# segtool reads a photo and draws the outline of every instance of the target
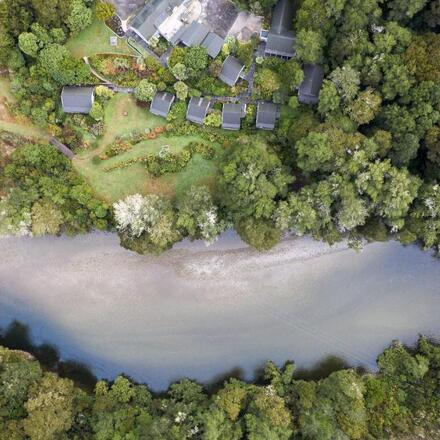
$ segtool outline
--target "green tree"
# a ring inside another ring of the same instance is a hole
[[[31,56],[35,58],[37,56],[39,49],[38,38],[32,33],[28,32],[24,32],[19,35],[19,47],[21,51],[27,55]]]
[[[103,119],[104,117],[104,110],[102,106],[98,101],[93,102],[89,115],[94,119],[94,120],[99,121]]]
[[[96,5],[95,13],[97,18],[102,21],[106,21],[115,15],[116,11],[115,7],[112,3],[105,1],[98,1]]]
[[[76,34],[87,27],[92,23],[92,13],[91,9],[87,8],[83,0],[71,0],[71,6],[70,13],[67,19],[67,23],[72,33]]]
[[[186,99],[188,95],[188,86],[182,81],[178,81],[173,85],[175,92],[176,90],[176,95],[178,99],[183,101],[186,100]]]
[[[140,101],[152,101],[153,98],[157,90],[157,86],[153,83],[145,79],[144,79],[139,82],[139,83],[134,92],[136,98]]]
[[[367,89],[367,90],[360,92],[357,97],[350,105],[348,108],[348,112],[351,119],[360,125],[369,123],[373,120],[380,110],[382,101],[381,97],[371,89]]]
[[[58,378],[54,373],[45,373],[40,382],[35,384],[30,388],[29,397],[25,405],[27,413],[27,416],[24,421],[24,430],[29,437],[36,440],[46,440],[56,439],[67,432],[72,427],[74,412],[74,404],[75,390],[72,381]]]
[[[320,33],[310,30],[303,29],[298,32],[296,39],[296,47],[295,47],[297,59],[305,63],[309,63],[314,64],[319,63],[323,61],[323,51],[325,43],[325,40]]]

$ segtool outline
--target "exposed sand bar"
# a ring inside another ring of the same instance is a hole
[[[360,255],[346,248],[345,243],[332,248],[307,238],[284,242],[273,251],[266,253],[254,252],[228,233],[214,247],[206,248],[200,243],[180,245],[160,257],[138,256],[119,247],[117,237],[111,234],[92,234],[73,238],[0,239],[0,326],[16,318],[30,325],[37,340],[57,344],[64,358],[71,358],[88,363],[99,376],[111,378],[122,371],[141,381],[148,381],[154,388],[163,388],[172,380],[185,375],[205,381],[238,366],[249,375],[268,358],[280,362],[293,358],[299,366],[309,366],[327,354],[336,354],[357,365],[373,366],[377,354],[394,338],[412,344],[419,333],[440,337],[440,261],[414,246],[404,247],[395,242],[368,245]]]

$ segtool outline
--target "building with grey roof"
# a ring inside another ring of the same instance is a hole
[[[161,33],[159,30],[163,23],[173,16],[173,11],[182,4],[184,0],[149,0],[142,9],[129,24],[128,29],[136,34],[144,41],[148,43],[153,36],[157,36]],[[177,16],[175,22],[171,28],[176,32],[182,24]],[[168,39],[172,36],[167,34],[163,36]]]
[[[212,58],[216,58],[218,54],[219,54],[222,48],[224,43],[224,39],[220,37],[220,36],[213,32],[209,32],[208,34],[202,42],[201,45],[203,47],[207,50],[208,55],[212,57]]]
[[[245,115],[246,113],[246,105],[238,103],[224,103],[222,111],[222,128],[230,130],[240,130],[241,120]]]
[[[318,103],[319,99],[319,95],[323,80],[324,76],[324,72],[322,66],[318,65],[307,64],[303,66],[304,76],[304,80],[300,85],[298,91],[298,98],[299,102],[306,104],[314,104]]]
[[[296,0],[279,0],[273,11],[270,30],[267,36],[265,51],[265,56],[276,56],[287,59],[292,58],[295,54],[295,35],[292,29],[296,10]]]
[[[81,113],[88,114],[90,111],[94,101],[94,87],[85,87],[69,86],[65,86],[62,90],[61,96],[62,108],[65,113]]]
[[[187,27],[180,38],[181,43],[188,47],[199,46],[201,45],[203,40],[206,38],[209,33],[209,29],[206,25],[197,22],[193,22]]]
[[[242,76],[245,65],[238,60],[238,59],[233,56],[229,55],[223,63],[219,78],[229,86],[234,86],[239,78],[241,76]]]
[[[168,114],[175,99],[175,97],[173,94],[166,92],[157,92],[154,97],[151,103],[150,108],[150,112],[154,114],[159,116],[166,117]]]
[[[210,104],[210,100],[206,98],[196,97],[192,97],[189,102],[187,110],[186,117],[188,120],[197,124],[203,124],[205,118],[207,114]]]
[[[273,130],[275,126],[276,121],[279,116],[279,109],[277,105],[273,103],[269,102],[259,102],[257,108],[256,127],[260,129],[269,130]]]

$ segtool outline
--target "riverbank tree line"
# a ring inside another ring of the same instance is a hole
[[[283,63],[279,60],[264,60],[265,76],[273,77],[262,84],[280,84],[271,92],[283,106],[276,130],[261,140],[252,129],[245,129],[222,151],[217,173],[209,184],[192,188],[182,200],[156,195],[131,195],[105,208],[87,188],[88,200],[72,201],[72,185],[77,186],[77,177],[47,191],[44,187],[53,177],[48,169],[41,170],[41,178],[32,180],[33,164],[20,158],[28,152],[14,154],[2,173],[14,189],[2,197],[2,212],[15,223],[6,227],[21,232],[20,226],[49,212],[56,226],[30,228],[36,233],[62,230],[61,223],[74,232],[95,228],[117,228],[123,246],[141,253],[164,251],[184,237],[202,238],[211,243],[226,227],[233,226],[244,241],[262,251],[272,247],[286,234],[309,235],[332,244],[346,237],[352,247],[359,248],[365,240],[385,240],[392,237],[406,244],[417,242],[438,252],[440,241],[440,63],[440,15],[437,0],[339,0],[302,0],[296,12],[297,53],[294,62]],[[12,0],[0,3],[0,27],[3,33],[0,60],[14,71],[13,90],[18,97],[20,111],[34,119],[42,112],[41,119],[55,126],[62,118],[53,102],[62,85],[87,82],[88,70],[68,53],[62,43],[68,35],[77,33],[90,22],[91,1],[71,0],[69,8],[57,3],[52,9],[35,0],[30,3]],[[292,84],[297,84],[299,64],[318,63],[324,67],[325,77],[318,104],[314,106],[299,105],[293,86],[285,88],[280,78],[291,76]],[[242,8],[269,10],[273,3],[242,2]],[[17,160],[32,173],[13,173]],[[33,155],[47,155],[47,148],[34,148]],[[77,211],[80,215],[79,225],[72,225]],[[16,188],[27,189],[20,198]]]
[[[296,377],[294,362],[286,362],[281,368],[271,362],[267,362],[259,382],[251,383],[234,378],[228,379],[218,387],[209,391],[193,380],[183,379],[173,383],[164,393],[154,393],[145,385],[136,383],[128,377],[120,376],[111,382],[101,380],[85,389],[66,377],[66,371],[50,371],[27,352],[0,347],[0,439],[58,440],[62,439],[89,440],[135,440],[139,439],[158,440],[198,439],[203,440],[281,440],[308,439],[312,440],[361,439],[437,438],[440,434],[440,348],[422,336],[414,349],[408,349],[396,341],[377,358],[377,373],[360,372],[354,369],[342,369],[320,379],[301,379]],[[37,350],[39,358],[51,359],[48,347],[39,346]]]

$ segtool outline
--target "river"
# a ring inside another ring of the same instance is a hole
[[[332,248],[307,238],[285,241],[271,252],[259,253],[247,248],[232,232],[225,235],[210,249],[199,243],[183,243],[159,257],[141,256],[119,248],[117,235],[96,232],[85,236],[0,239],[0,325],[5,326],[14,318],[29,325],[37,342],[47,341],[59,347],[62,357],[84,362],[100,377],[112,378],[121,371],[157,389],[163,389],[173,380],[186,376],[205,382],[239,366],[247,378],[268,359],[281,363],[290,358],[302,367],[308,367],[329,354],[339,355],[351,364],[374,368],[376,356],[395,338],[411,345],[420,333],[440,338],[440,260],[414,246],[405,247],[395,242],[369,244],[360,254],[341,244]]]

